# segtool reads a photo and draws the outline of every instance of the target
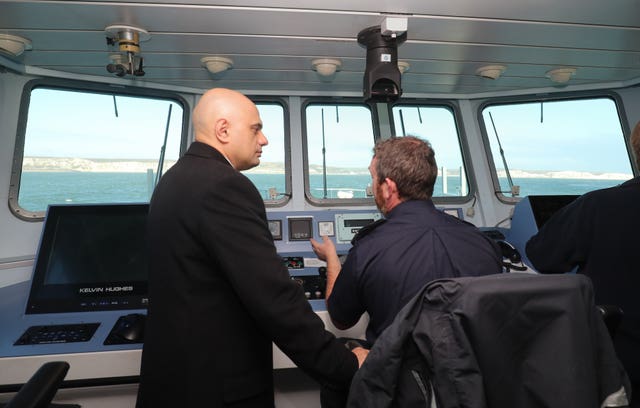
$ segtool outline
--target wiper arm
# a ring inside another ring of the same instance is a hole
[[[323,162],[322,166],[323,176],[323,198],[326,199],[327,197],[327,190],[326,159],[325,136],[325,129],[324,112],[324,108],[321,109],[322,131],[322,158]]]
[[[489,115],[493,128],[499,146],[499,150],[503,163],[503,164],[512,196],[517,196],[519,193],[519,186],[514,186],[504,153],[498,134],[491,112],[489,112]]]
[[[160,152],[160,158],[159,156],[158,166],[156,174],[155,185],[157,185],[162,175],[166,146],[168,136],[171,114],[172,108],[172,104],[169,104],[168,116],[167,119],[165,132],[164,139]]]

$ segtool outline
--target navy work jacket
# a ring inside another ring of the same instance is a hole
[[[373,343],[379,335],[393,320],[399,310],[427,283],[435,279],[468,276],[480,276],[502,272],[500,251],[494,242],[473,225],[436,209],[432,201],[410,200],[397,205],[387,216],[386,220],[379,222],[372,228],[363,229],[357,236],[338,277],[328,302],[328,310],[333,321],[348,327],[356,323],[364,312],[368,312],[370,320],[366,335],[368,341]]]

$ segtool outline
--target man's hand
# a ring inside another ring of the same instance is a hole
[[[360,368],[364,362],[370,350],[366,349],[362,347],[356,347],[351,350],[351,352],[355,354],[358,360],[358,367]]]
[[[329,258],[330,259],[334,257],[337,259],[337,253],[334,245],[331,239],[326,236],[322,236],[322,243],[317,241],[312,238],[310,240],[311,245],[314,252],[320,260],[327,262]]]
[[[313,250],[320,260],[327,262],[327,279],[325,291],[325,302],[327,302],[333,290],[334,285],[342,267],[334,244],[330,238],[326,235],[322,237],[323,242],[321,243],[311,238],[310,242]]]

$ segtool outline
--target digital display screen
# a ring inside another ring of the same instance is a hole
[[[274,240],[282,240],[282,224],[281,220],[268,220],[268,226]]]
[[[144,219],[138,220],[113,214],[84,214],[74,217],[62,217],[58,219],[55,228],[57,232],[53,237],[45,268],[44,285],[91,284],[98,282],[117,282],[131,280],[145,280],[147,276],[144,254]],[[142,221],[140,226],[135,224]]]
[[[344,226],[347,227],[354,227],[361,228],[369,224],[374,222],[374,220],[372,219],[345,219],[344,222]]]
[[[298,241],[309,240],[312,236],[312,218],[288,218],[289,230],[289,241]]]
[[[33,276],[26,313],[46,313],[147,308],[148,270],[145,247],[146,221],[149,204],[116,204],[112,205],[59,205],[49,207],[44,225]]]
[[[336,214],[335,219],[337,230],[336,243],[340,244],[345,243],[350,243],[356,234],[364,227],[373,223],[381,218],[381,214],[378,212],[366,212],[364,213],[344,213]]]
[[[539,196],[530,196],[528,197],[531,207],[538,229],[539,229],[558,211],[575,200],[579,196],[575,195],[544,195]]]

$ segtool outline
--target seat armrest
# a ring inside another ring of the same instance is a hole
[[[54,362],[48,362],[42,365],[30,379],[22,386],[18,392],[7,404],[4,408],[44,408],[48,407],[65,377],[70,367],[68,363],[63,361],[58,361]]]

